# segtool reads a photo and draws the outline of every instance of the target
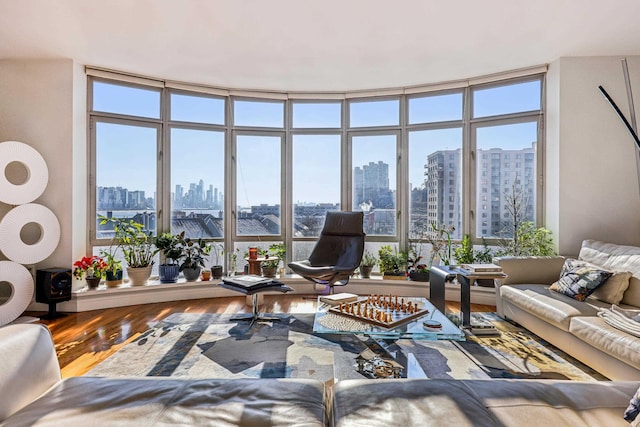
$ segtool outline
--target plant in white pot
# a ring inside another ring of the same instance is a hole
[[[165,258],[165,262],[159,265],[159,274],[161,283],[176,283],[180,272],[180,267],[178,260],[182,257],[183,253],[179,236],[171,233],[163,233],[156,237],[154,242],[156,247],[162,252]]]
[[[151,269],[154,262],[153,259],[158,250],[153,243],[152,231],[145,231],[143,225],[131,219],[127,219],[101,216],[101,224],[112,223],[115,235],[114,239],[122,250],[127,267],[127,273],[132,286],[144,285],[147,281],[151,274]]]

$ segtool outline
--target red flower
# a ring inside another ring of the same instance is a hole
[[[73,263],[74,268],[73,275],[78,279],[82,279],[84,275],[91,276],[98,278],[102,277],[106,271],[108,267],[102,258],[97,256],[90,257],[84,257],[80,260]]]

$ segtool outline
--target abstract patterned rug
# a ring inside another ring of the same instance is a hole
[[[179,313],[171,315],[88,372],[86,376],[153,376],[235,378],[247,377],[260,378],[309,378],[329,382],[340,379],[364,377],[356,369],[355,357],[369,346],[376,344],[365,338],[352,335],[313,334],[313,314],[283,314],[280,321],[254,324],[250,329],[247,321],[230,321],[231,315]],[[470,337],[464,342],[415,340],[399,340],[388,347],[406,367],[410,376],[423,374],[429,378],[545,378],[599,381],[604,378],[584,365],[525,330],[501,319],[491,313],[483,313],[482,317],[496,326],[501,332],[500,336]]]

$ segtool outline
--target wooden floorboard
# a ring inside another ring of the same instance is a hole
[[[216,313],[220,314],[251,313],[251,307],[246,305],[246,297],[237,297],[202,299],[138,305],[75,313],[69,313],[65,316],[52,320],[39,320],[51,330],[63,375],[65,377],[82,375],[125,345],[169,315],[175,313]],[[315,299],[298,295],[264,295],[264,302],[260,308],[262,312],[283,313],[314,313],[316,308]],[[495,306],[472,304],[472,311],[495,311]],[[459,302],[447,302],[445,310],[453,312],[459,311]],[[24,315],[39,317],[46,313],[28,312]]]

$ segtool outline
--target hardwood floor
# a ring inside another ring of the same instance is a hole
[[[39,320],[51,330],[62,371],[63,377],[82,375],[167,316],[173,313],[205,313],[232,314],[245,312],[250,313],[252,308],[245,304],[246,300],[244,296],[234,297],[178,301],[121,307],[77,313],[70,313],[65,316],[52,320]],[[261,311],[276,313],[314,313],[316,308],[316,300],[300,295],[265,295]],[[472,311],[495,311],[495,306],[472,304]],[[459,302],[447,302],[446,311],[459,311]],[[45,313],[27,312],[25,315],[38,317]]]

